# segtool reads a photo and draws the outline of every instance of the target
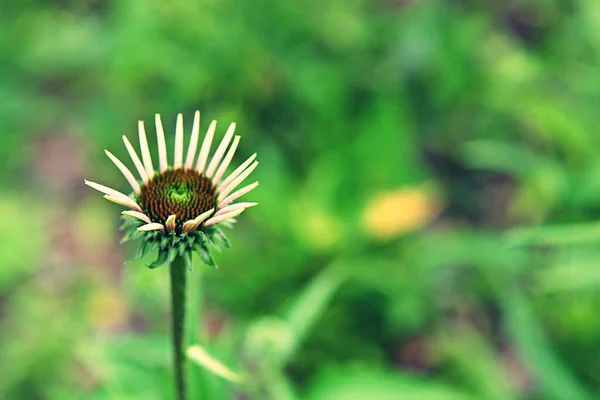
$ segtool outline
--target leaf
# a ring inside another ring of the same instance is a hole
[[[325,373],[318,377],[306,397],[307,400],[364,400],[368,399],[389,400],[477,400],[472,396],[457,390],[450,386],[439,384],[429,379],[418,379],[404,375],[383,371],[374,370],[370,367],[360,367],[352,369],[346,368]]]
[[[529,228],[517,228],[512,230],[507,233],[507,239],[510,244],[515,246],[532,245],[540,245],[561,246],[588,243],[598,243],[600,240],[600,222],[587,222],[589,223],[574,224],[559,226],[544,226]]]
[[[334,263],[322,271],[310,281],[294,299],[285,317],[290,330],[294,333],[294,347],[290,349],[290,353],[292,353],[308,334],[313,326],[329,304],[333,296],[344,281],[344,276],[340,273],[336,263]],[[283,357],[290,357],[292,354],[288,354]]]
[[[553,399],[566,400],[576,399],[587,400],[594,398],[586,390],[578,378],[561,361],[553,351],[526,299],[516,287],[502,285],[499,294],[500,300],[506,317],[509,333],[514,341],[517,350],[530,369],[538,379],[542,389]],[[510,294],[505,293],[508,289]]]
[[[233,371],[218,360],[213,357],[202,347],[198,345],[195,345],[188,348],[186,353],[189,359],[198,365],[208,370],[216,375],[233,383],[240,383],[245,379],[242,375]]]

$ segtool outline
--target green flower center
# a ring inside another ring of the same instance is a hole
[[[216,207],[217,195],[210,179],[193,170],[175,169],[156,174],[147,184],[142,186],[141,192],[137,198],[138,203],[144,212],[152,221],[164,224],[170,215],[176,215],[178,227],[188,220],[193,219],[212,208]]]

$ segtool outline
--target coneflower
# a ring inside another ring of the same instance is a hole
[[[97,183],[85,180],[85,184],[103,193],[106,199],[127,208],[122,214],[125,221],[122,228],[125,232],[123,241],[141,239],[138,256],[142,257],[149,252],[158,250],[158,258],[148,267],[155,268],[168,263],[171,269],[173,313],[173,329],[178,398],[182,400],[186,398],[183,365],[183,339],[185,312],[186,269],[192,268],[192,252],[196,251],[207,265],[216,266],[209,248],[231,247],[221,227],[229,227],[244,210],[259,203],[253,202],[234,202],[258,186],[258,181],[237,189],[258,165],[255,153],[226,177],[226,172],[238,147],[240,136],[234,136],[235,123],[231,124],[211,157],[211,147],[216,128],[216,121],[211,122],[198,153],[200,125],[200,114],[197,110],[193,123],[191,139],[184,160],[184,130],[182,114],[178,115],[176,124],[174,153],[170,164],[160,114],[155,118],[158,147],[158,170],[154,166],[143,121],[139,121],[138,125],[141,159],[128,138],[123,136],[124,144],[139,175],[139,180],[125,164],[106,149],[106,154],[122,173],[131,186],[133,192],[129,195]]]

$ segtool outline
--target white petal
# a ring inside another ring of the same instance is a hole
[[[216,170],[228,146],[235,131],[236,125],[235,123],[231,123],[216,151],[206,171],[205,175],[209,178],[211,178]]]
[[[183,154],[184,138],[183,115],[179,113],[177,117],[176,128],[175,148],[174,161],[174,169],[181,168],[183,164]]]
[[[157,230],[164,231],[164,227],[162,224],[158,223],[149,223],[138,228],[138,231],[152,231]]]
[[[260,203],[254,202],[241,202],[235,204],[229,205],[222,208],[217,212],[216,216],[220,215],[243,208],[246,209],[257,205]]]
[[[194,219],[192,220],[187,221],[183,226],[183,230],[186,232],[192,231],[194,230],[203,222],[214,212],[214,208],[203,213]]]
[[[132,217],[136,218],[145,222],[149,224],[152,223],[151,219],[145,214],[140,212],[134,211],[123,211],[121,214]]]
[[[200,112],[196,110],[194,117],[193,125],[192,130],[192,135],[188,149],[188,152],[185,165],[185,169],[189,169],[193,168],[193,164],[196,156],[198,140],[199,139],[200,117]]]
[[[224,188],[242,173],[250,164],[256,158],[257,154],[255,153],[251,156],[235,170],[221,183],[217,189],[218,192],[222,189]]]
[[[186,232],[195,230],[203,222],[208,218],[211,216],[214,211],[214,208],[211,209],[201,214],[197,217],[192,220],[187,221],[184,225],[183,228]],[[186,227],[187,225],[187,229],[186,231]]]
[[[213,181],[213,185],[217,185],[225,172],[231,161],[234,155],[239,143],[241,136],[236,136],[225,158],[218,169],[214,176],[212,180]]]
[[[246,194],[254,189],[258,186],[259,186],[259,182],[255,182],[251,184],[244,187],[240,189],[223,199],[219,205],[220,208],[223,208],[233,201]]]
[[[213,120],[210,125],[207,132],[201,147],[200,153],[198,161],[196,168],[199,173],[203,173],[205,168],[212,141],[216,127],[217,121]]]
[[[242,212],[246,209],[243,208],[233,211],[217,216],[215,216],[210,219],[205,223],[205,227],[207,227],[226,220],[236,216],[242,213]]]
[[[167,229],[172,232],[175,231],[176,227],[176,215],[170,215],[167,220],[165,224]]]
[[[182,228],[184,232],[190,232],[193,228],[195,225],[195,221],[193,220],[189,220],[184,223]]]
[[[218,197],[220,199],[224,198],[232,191],[251,174],[260,162],[256,161],[243,172],[226,187],[223,188]]]
[[[138,121],[138,126],[140,145],[144,164],[149,180],[153,177],[154,173],[154,169],[148,145],[147,138],[143,121]]]
[[[126,197],[127,198],[116,197],[108,195],[105,195],[104,198],[112,202],[132,209],[137,211],[142,212],[141,208],[135,201],[130,198]]]
[[[88,186],[93,188],[105,194],[109,195],[113,197],[130,199],[128,196],[118,191],[108,187],[91,181],[85,180],[84,179],[84,183]]]
[[[160,115],[155,113],[155,121],[157,136],[159,155],[160,171],[163,172],[168,168],[168,161],[166,145],[164,131]]]
[[[148,176],[141,161],[134,148],[126,136],[123,135],[123,140],[129,154],[143,182],[146,183],[148,182]]]
[[[206,220],[214,213],[214,208],[211,209],[203,213],[194,219],[195,223],[195,224],[192,229],[196,229]]]
[[[141,189],[139,184],[134,176],[128,168],[115,156],[107,150],[104,150],[106,154],[117,167],[121,172],[130,184],[135,193],[141,193]]]

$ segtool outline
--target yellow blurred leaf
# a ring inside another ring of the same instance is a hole
[[[392,191],[375,194],[368,202],[362,217],[362,226],[369,235],[378,239],[390,239],[397,236],[423,227],[437,216],[441,208],[440,203],[433,188],[426,184],[416,187],[403,188]]]

